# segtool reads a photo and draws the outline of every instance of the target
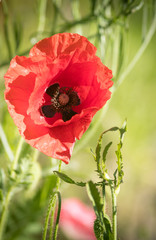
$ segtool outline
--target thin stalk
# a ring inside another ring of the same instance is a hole
[[[14,160],[12,164],[11,173],[11,177],[14,177],[15,172],[14,171],[17,167],[18,162],[20,154],[22,150],[22,147],[24,142],[24,138],[22,137],[21,136],[17,149],[16,154]]]
[[[6,43],[9,57],[9,60],[11,60],[12,56],[11,46],[10,42],[9,33],[9,19],[8,8],[6,2],[7,1],[2,1],[2,8],[4,16],[4,31]]]
[[[112,203],[112,226],[113,240],[117,240],[117,200],[114,188],[115,187],[111,185],[110,187],[111,191]]]
[[[56,221],[54,232],[53,240],[57,240],[57,234],[59,225],[59,221],[61,209],[61,196],[60,192],[57,192],[58,198],[58,209]],[[48,239],[51,240],[51,238]]]
[[[76,1],[71,1],[71,5],[72,13],[74,20],[78,20],[81,19],[80,6],[79,7],[80,3],[79,0],[74,0]],[[75,29],[74,29],[76,33],[80,33],[78,34],[83,35],[82,26],[80,25],[75,26]]]
[[[38,157],[40,152],[36,149],[34,149],[33,156],[32,157],[32,161],[35,162],[37,161]]]
[[[5,151],[9,158],[11,162],[13,161],[14,157],[13,153],[11,149],[7,140],[6,135],[0,122],[0,138],[4,147]]]
[[[142,55],[148,45],[154,34],[156,29],[156,13],[153,20],[153,21],[149,30],[144,41],[133,59],[129,64],[125,71],[121,74],[117,83],[115,87],[114,85],[111,90],[112,94],[113,96],[113,94],[119,85],[125,80],[127,75],[131,72],[133,68]],[[105,107],[101,110],[100,114],[95,123],[94,126],[91,131],[88,131],[88,132],[81,140],[79,144],[75,147],[74,154],[75,154],[81,149],[85,147],[83,146],[87,144],[87,140],[90,140],[95,134],[100,124],[103,120],[104,116],[106,113],[107,112],[110,101],[109,101]]]
[[[141,46],[132,60],[129,64],[126,69],[121,75],[119,79],[115,88],[116,88],[123,82],[126,77],[132,70],[142,55],[149,43],[156,30],[156,12],[153,20],[153,21],[149,30],[147,34],[146,33],[146,37]]]
[[[106,197],[105,193],[106,195],[105,190],[105,182],[103,181],[102,189],[103,197],[103,215],[105,218],[105,206]]]
[[[0,224],[0,240],[3,240],[3,235],[6,225],[8,214],[8,212],[9,204],[13,195],[13,191],[16,186],[17,185],[14,185],[10,187],[6,196],[2,212]],[[14,171],[17,167],[18,162],[22,148],[23,142],[24,144],[24,140],[25,139],[21,138],[18,145],[14,160],[12,164],[11,172],[10,176],[13,177],[14,177]]]
[[[3,235],[6,225],[8,214],[8,209],[11,197],[12,189],[11,187],[7,194],[5,200],[5,205],[3,207],[2,216],[1,214],[0,229],[0,240],[3,240]]]
[[[43,33],[45,25],[46,17],[46,12],[47,0],[40,0],[39,13],[39,20],[37,32],[39,33],[39,35]]]

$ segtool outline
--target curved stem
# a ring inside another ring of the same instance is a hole
[[[142,55],[149,43],[156,30],[156,13],[153,20],[153,21],[149,30],[146,36],[146,37],[138,51],[131,62],[129,64],[125,71],[122,73],[117,83],[116,89],[122,82],[123,82],[126,77],[131,71]]]
[[[7,193],[4,204],[1,217],[0,226],[0,240],[3,240],[3,235],[6,225],[8,214],[8,212],[9,204],[13,195],[13,191],[16,186],[17,185],[12,185],[14,186],[11,186]],[[22,148],[23,142],[24,144],[24,140],[25,139],[21,138],[18,145],[16,153],[14,160],[12,164],[11,172],[10,176],[13,177],[14,177],[15,172],[14,171],[17,167],[18,162]]]
[[[121,75],[116,85],[117,86],[112,87],[112,95],[120,84],[125,80],[126,76],[130,73],[133,68],[144,52],[149,43],[153,36],[155,32],[156,28],[156,13],[153,19],[153,21],[149,30],[144,41],[136,54],[133,59],[129,64],[127,68],[125,70]],[[100,114],[94,125],[94,126],[91,131],[88,131],[88,132],[81,140],[79,144],[75,147],[74,154],[75,154],[83,147],[87,144],[87,140],[91,139],[95,134],[100,124],[103,120],[104,116],[107,111],[110,101],[108,101],[105,107],[102,109]]]

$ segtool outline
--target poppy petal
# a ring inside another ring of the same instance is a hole
[[[48,38],[44,39],[38,42],[30,51],[29,57],[17,56],[11,61],[10,66],[4,77],[6,86],[5,95],[5,99],[7,103],[9,112],[18,128],[20,133],[30,145],[36,148],[40,151],[49,156],[60,159],[68,164],[76,138],[80,139],[84,132],[88,129],[93,117],[98,110],[104,106],[111,96],[109,89],[112,85],[112,73],[101,61],[96,55],[96,47],[88,41],[88,39],[78,34],[66,33],[60,33]],[[58,110],[52,104],[51,100],[57,98],[61,88],[72,89],[68,92],[69,100],[68,105]]]

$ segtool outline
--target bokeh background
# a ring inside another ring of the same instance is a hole
[[[111,100],[95,117],[90,127],[81,140],[76,142],[72,157],[69,165],[63,164],[62,171],[76,180],[85,180],[96,179],[96,166],[90,151],[91,147],[94,152],[100,132],[114,126],[121,126],[126,118],[128,130],[125,137],[122,151],[124,163],[124,179],[118,199],[118,233],[121,240],[156,240],[156,120],[156,68],[155,64],[156,48],[156,35],[154,31],[156,24],[156,2],[151,0],[144,1],[135,1],[79,0],[26,0],[1,0],[0,5],[0,122],[13,154],[15,154],[20,137],[18,131],[9,114],[4,99],[4,80],[3,76],[7,69],[11,58],[16,55],[27,55],[31,46],[40,39],[50,36],[58,32],[76,32],[85,36],[97,47],[97,55],[102,58],[103,63],[113,70],[114,76],[114,86]],[[21,158],[22,174],[32,173],[32,179],[17,187],[9,207],[9,215],[4,240],[29,240],[41,239],[45,216],[50,194],[55,186],[56,178],[52,171],[57,169],[57,162],[37,152],[37,161],[31,163],[31,158],[35,151],[25,143]],[[4,147],[2,128],[0,134],[0,164],[1,170],[0,179],[4,181],[3,188],[4,197],[7,191],[7,187],[10,182],[8,170],[11,163]],[[61,192],[63,198],[76,197],[91,207],[85,189],[62,183]],[[103,145],[113,139],[113,145],[107,159],[108,168],[111,175],[115,166],[115,152],[119,135],[112,133],[104,136]],[[107,205],[107,213],[110,214],[110,199],[108,190]],[[60,231],[58,239],[70,239]]]

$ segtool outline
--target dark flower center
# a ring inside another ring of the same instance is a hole
[[[51,105],[43,105],[41,108],[41,114],[45,117],[50,118],[54,117],[55,113],[59,112],[63,115],[62,116],[63,121],[67,121],[71,119],[75,114],[77,114],[76,112],[72,110],[72,107],[77,106],[80,104],[80,100],[77,94],[72,88],[70,88],[62,87],[61,89],[58,83],[56,83],[50,86],[46,89],[46,93],[51,97]]]
[[[65,106],[69,101],[69,96],[67,94],[63,93],[61,93],[58,98],[59,103],[63,106]]]

